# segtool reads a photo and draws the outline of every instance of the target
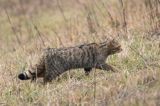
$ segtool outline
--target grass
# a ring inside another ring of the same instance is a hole
[[[127,0],[114,0],[90,1],[92,0],[84,1],[74,1],[67,3],[63,0],[61,0],[59,7],[55,1],[51,1],[47,0],[40,4],[40,1],[32,1],[28,0],[28,2],[20,4],[18,0],[13,0],[13,2],[9,2],[2,0],[0,7],[0,66],[0,105],[9,106],[19,106],[23,105],[27,106],[60,105],[66,106],[70,105],[72,106],[77,105],[90,106],[94,105],[98,106],[115,105],[129,105],[133,106],[142,105],[155,106],[160,104],[160,45],[159,38],[160,20],[157,14],[160,14],[158,3],[156,0],[150,2],[147,0],[135,0],[131,1]],[[36,58],[42,49],[48,47],[53,47],[57,48],[62,47],[67,47],[92,42],[100,42],[106,39],[106,37],[111,37],[116,39],[121,43],[123,51],[120,53],[109,57],[106,62],[113,65],[120,70],[118,73],[106,72],[102,70],[93,70],[89,76],[85,76],[83,69],[69,70],[71,71],[65,73],[51,83],[44,86],[41,82],[42,82],[40,78],[37,82],[32,83],[29,81],[20,81],[17,77],[18,73],[22,71],[30,65],[36,62]]]

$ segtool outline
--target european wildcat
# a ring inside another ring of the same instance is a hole
[[[98,44],[96,43],[84,44],[79,46],[66,48],[61,48],[57,49],[53,48],[49,48],[45,49],[39,59],[39,60],[35,66],[24,72],[19,74],[18,77],[19,79],[24,80],[30,79],[34,80],[34,79],[39,77],[43,77],[44,81],[45,82],[49,82],[64,72],[71,69],[80,68],[84,68],[86,75],[88,75],[92,68],[115,71],[113,67],[105,63],[106,60],[108,56],[119,52],[122,50],[121,47],[121,46],[117,41],[113,40],[109,40]]]

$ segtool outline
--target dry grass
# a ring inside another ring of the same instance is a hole
[[[26,106],[31,105],[43,106],[46,105],[50,106],[59,105],[73,106],[75,105],[90,106],[94,105],[98,106],[115,105],[144,105],[153,106],[160,105],[160,5],[159,0],[88,0],[87,2],[84,0],[69,0],[66,2],[63,0],[34,0],[12,0],[12,2],[8,0],[0,0],[0,77],[0,105],[5,106],[13,106],[22,105]],[[116,66],[121,71],[118,73],[113,73],[100,70],[93,70],[90,76],[85,76],[82,69],[72,70],[68,73],[64,73],[60,78],[45,86],[41,85],[41,79],[34,83],[30,83],[30,81],[21,81],[17,79],[17,74],[29,65],[36,61],[36,58],[41,49],[48,47],[66,47],[91,42],[99,42],[105,40],[107,36],[117,39],[121,43],[123,50],[122,52],[108,58],[107,62]]]

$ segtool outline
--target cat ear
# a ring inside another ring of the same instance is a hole
[[[112,43],[118,43],[118,39],[117,41],[114,37],[114,39],[112,39]]]
[[[115,42],[116,42],[115,38],[114,38],[110,41]]]
[[[108,46],[111,47],[112,47],[118,42],[114,39],[111,39],[109,42]]]
[[[112,47],[113,45],[113,40],[110,40],[108,44],[108,47]]]

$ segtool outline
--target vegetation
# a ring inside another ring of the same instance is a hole
[[[40,106],[49,105],[47,106],[61,105],[68,106],[81,105],[85,106],[92,105],[100,106],[113,105],[144,105],[153,106],[160,105],[160,0],[78,0],[53,0],[0,0],[0,78],[0,105],[7,106],[35,105]],[[120,53],[109,57],[107,61],[112,64],[120,70],[118,73],[108,72],[100,70],[93,70],[89,76],[85,76],[83,69],[70,70],[62,75],[51,83],[44,86],[41,82],[41,78],[35,82],[31,83],[29,81],[20,81],[17,77],[18,73],[22,71],[33,63],[35,62],[38,53],[44,48],[49,47],[53,47],[57,48],[62,47],[67,47],[92,42],[98,42],[103,41],[108,37],[115,38],[121,43],[123,51]]]

